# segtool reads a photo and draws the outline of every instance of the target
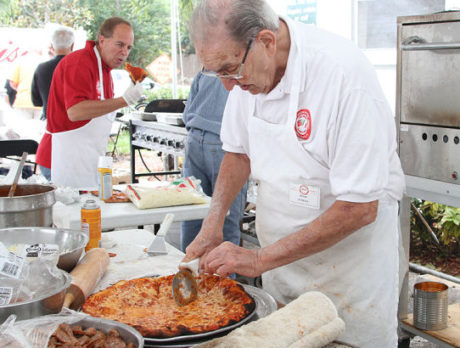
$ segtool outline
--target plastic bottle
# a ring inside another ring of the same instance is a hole
[[[112,189],[112,165],[113,159],[109,156],[100,156],[98,162],[98,184],[99,198],[102,200],[110,198],[113,194]]]
[[[101,244],[101,212],[100,208],[94,199],[87,199],[83,205],[81,209],[81,230],[89,236],[89,241],[85,248],[85,251],[88,251],[94,248],[99,248]]]

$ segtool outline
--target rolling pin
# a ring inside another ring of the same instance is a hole
[[[102,248],[95,248],[90,250],[70,273],[72,277],[72,282],[66,293],[63,306],[69,308],[76,310],[83,304],[88,295],[90,295],[99,280],[101,279],[105,272],[109,263],[109,256],[106,250]]]

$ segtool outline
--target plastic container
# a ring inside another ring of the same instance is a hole
[[[446,328],[448,318],[447,314],[448,310],[448,286],[442,283],[434,282],[421,282],[414,285],[414,326],[423,330],[440,330]]]
[[[98,184],[99,198],[102,200],[110,198],[113,194],[112,189],[112,170],[113,158],[109,156],[100,156],[98,162]]]
[[[101,212],[100,208],[94,199],[88,199],[84,204],[81,209],[81,230],[89,236],[89,241],[85,248],[85,251],[88,251],[94,248],[99,248],[101,245]]]

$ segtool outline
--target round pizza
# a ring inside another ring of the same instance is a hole
[[[83,311],[95,317],[101,317],[118,321],[133,327],[141,333],[144,337],[163,338],[202,333],[213,331],[238,322],[245,318],[256,309],[254,299],[247,294],[242,286],[233,280],[212,275],[200,275],[196,278],[198,287],[198,298],[185,306],[178,306],[172,296],[172,282],[174,275],[155,278],[142,278],[119,282],[88,297],[82,307]]]

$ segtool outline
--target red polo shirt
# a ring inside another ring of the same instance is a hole
[[[54,72],[49,95],[47,111],[47,130],[51,133],[66,131],[82,127],[89,122],[89,120],[72,122],[68,117],[67,110],[74,105],[85,100],[100,100],[101,96],[99,90],[99,74],[97,60],[94,50],[95,41],[87,41],[84,49],[78,50],[65,56],[59,63]],[[36,157],[36,162],[40,165],[51,169],[51,135],[45,133],[38,147]],[[105,99],[113,98],[114,93],[113,83],[110,72],[111,68],[102,61],[102,66],[104,85],[104,95]]]

